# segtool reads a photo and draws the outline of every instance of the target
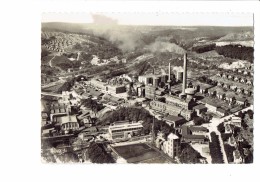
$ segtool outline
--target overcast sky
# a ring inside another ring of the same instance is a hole
[[[124,25],[169,25],[186,26],[201,25],[224,26],[253,26],[253,14],[247,13],[236,14],[232,13],[182,13],[184,14],[176,13],[106,13],[100,14],[78,13],[42,13],[42,22],[61,22],[84,23],[92,23],[94,22],[112,24],[116,24],[116,23]]]

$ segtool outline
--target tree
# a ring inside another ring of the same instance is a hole
[[[253,119],[254,112],[250,109],[247,111],[247,113],[250,119]]]
[[[225,131],[224,123],[220,123],[217,127],[217,128],[220,133],[224,133]]]
[[[182,151],[180,155],[180,162],[183,163],[189,163],[187,164],[194,163],[192,164],[200,163],[200,159],[204,158],[200,155],[200,153],[193,149],[190,145],[186,144],[182,144]]]
[[[218,136],[215,132],[211,132],[210,134],[211,138],[211,142],[209,143],[210,153],[210,154],[212,158],[212,163],[224,163],[223,158],[223,154],[222,154],[220,145]]]
[[[196,125],[200,125],[204,123],[204,119],[200,117],[194,117],[194,124]]]
[[[104,145],[95,143],[96,142],[92,142],[89,147],[88,152],[88,153],[90,160],[94,163],[115,163],[115,162],[112,156],[105,150]]]

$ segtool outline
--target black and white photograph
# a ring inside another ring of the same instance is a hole
[[[198,14],[172,13],[164,14],[152,13],[148,14],[120,13],[43,13],[41,27],[41,122],[41,162],[46,163],[79,163],[90,164],[95,163],[104,164],[125,163],[144,164],[241,164],[253,163],[254,155],[254,111],[253,107],[254,87],[254,15],[249,13],[245,14],[211,13]]]

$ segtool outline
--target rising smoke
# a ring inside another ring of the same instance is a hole
[[[156,52],[169,52],[178,54],[182,54],[186,51],[183,48],[174,43],[170,43],[169,41],[170,37],[166,37],[160,36],[156,38],[153,42],[148,45],[145,44],[142,40],[142,39],[144,35],[139,29],[132,27],[119,25],[117,20],[106,16],[104,15],[96,14],[92,14],[93,24],[92,30],[95,35],[101,36],[116,44],[123,52],[133,51],[138,48],[143,48],[141,49],[147,50],[153,53]]]

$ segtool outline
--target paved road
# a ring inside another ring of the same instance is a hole
[[[55,54],[51,60],[50,58],[49,65],[51,67],[53,67],[52,62],[52,61],[56,56]]]
[[[53,93],[45,92],[41,92],[41,95],[50,96],[58,97],[62,97],[62,94]]]
[[[224,120],[228,120],[231,117],[238,114],[240,111],[237,112],[232,114],[221,118],[212,118],[211,123],[207,124],[203,124],[203,126],[208,128],[209,129],[209,133],[214,132],[218,135],[219,140],[222,154],[223,154],[223,159],[224,163],[228,163],[228,162],[225,150],[224,149],[224,145],[223,141],[221,137],[221,133],[218,131],[217,127],[219,124],[224,122]],[[253,109],[253,106],[251,106],[241,110],[242,112],[246,111],[250,109]],[[209,137],[210,139],[210,134]]]

